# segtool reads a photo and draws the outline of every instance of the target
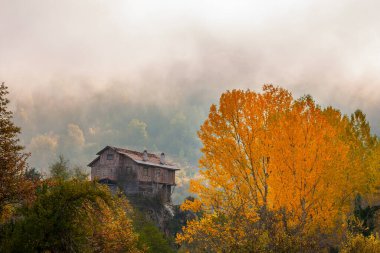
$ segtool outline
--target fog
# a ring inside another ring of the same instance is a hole
[[[380,105],[380,24],[378,14],[380,1],[196,1],[122,1],[78,0],[60,1],[36,0],[25,1],[0,0],[0,78],[10,89],[11,108],[15,113],[15,121],[22,129],[21,140],[31,154],[30,165],[45,171],[59,154],[63,154],[74,164],[86,166],[103,146],[111,145],[166,153],[184,166],[195,168],[200,154],[200,145],[196,132],[207,116],[210,103],[216,103],[222,91],[237,88],[259,91],[263,83],[271,83],[288,89],[297,97],[310,93],[322,106],[331,105],[348,114],[359,108],[366,113],[375,132],[380,133],[380,117],[377,111]]]

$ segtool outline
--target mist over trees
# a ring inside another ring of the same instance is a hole
[[[23,142],[29,151],[35,155],[30,158],[31,165],[38,168],[47,169],[49,162],[60,154],[70,158],[71,162],[83,164],[91,160],[98,150],[106,145],[127,146],[137,150],[147,149],[153,152],[158,152],[162,151],[177,160],[186,161],[195,166],[200,155],[200,143],[196,136],[196,131],[207,114],[206,110],[208,101],[195,95],[182,102],[180,107],[165,105],[161,106],[156,104],[133,100],[133,93],[128,92],[128,88],[121,85],[115,85],[108,89],[99,91],[89,90],[80,91],[89,93],[80,97],[76,94],[53,94],[49,90],[37,94],[30,100],[17,101],[15,115],[15,122],[26,127],[21,136]],[[63,100],[63,96],[69,97],[67,101]],[[60,121],[55,120],[58,114]]]
[[[248,90],[237,90],[227,91],[221,95],[218,105],[211,105],[209,114],[197,133],[202,144],[199,174],[193,170],[193,178],[190,182],[190,191],[196,197],[189,197],[174,209],[172,219],[168,224],[169,230],[163,233],[148,219],[149,215],[132,208],[123,192],[111,192],[107,186],[89,180],[85,170],[62,155],[50,160],[47,173],[26,166],[28,155],[19,143],[18,136],[21,129],[13,123],[12,112],[8,109],[7,88],[3,83],[0,87],[1,167],[0,181],[9,188],[0,188],[0,250],[6,252],[173,252],[280,252],[376,252],[380,250],[378,234],[380,230],[380,191],[380,140],[373,133],[365,115],[360,109],[348,116],[331,106],[321,107],[308,95],[295,99],[291,93],[285,89],[265,84],[261,93]],[[149,144],[149,136],[155,131],[148,131],[148,125],[142,120],[134,118],[128,122],[125,134]],[[88,140],[86,135],[78,125],[71,123],[67,125],[67,133],[73,142],[62,141],[62,151],[74,144],[83,151]],[[168,127],[165,138],[180,135],[186,127],[186,115],[177,114],[166,123],[181,126],[177,129]],[[183,165],[189,172],[193,169],[184,154]],[[185,138],[178,143],[174,141],[173,148],[180,144]],[[164,128],[166,121],[159,121]],[[179,161],[181,156],[177,149]]]
[[[380,32],[380,0],[319,1],[224,1],[156,1],[0,0],[0,200],[0,253],[122,252],[237,253],[310,253],[367,253],[380,252]],[[107,160],[107,155],[94,159],[105,145],[155,153],[180,171],[129,167],[127,159]],[[165,196],[156,196],[156,189],[168,178]],[[89,162],[94,165],[95,177],[90,178]],[[129,187],[139,191],[135,196],[127,194]],[[131,178],[140,180],[128,185]],[[169,194],[173,202],[167,201]]]
[[[109,87],[101,89],[92,88],[90,84],[77,82],[78,87],[72,90],[64,88],[64,83],[59,82],[38,92],[34,92],[32,97],[20,100],[15,103],[15,121],[19,126],[25,126],[20,137],[28,152],[33,154],[29,160],[29,164],[46,174],[51,161],[61,154],[70,160],[73,165],[83,166],[93,159],[94,154],[106,145],[111,145],[130,148],[136,150],[146,150],[157,153],[165,152],[172,161],[180,163],[182,169],[178,175],[178,186],[174,196],[177,204],[188,195],[188,180],[197,173],[198,161],[201,156],[201,144],[196,134],[203,120],[207,117],[209,104],[216,101],[217,95],[198,89],[189,89],[185,94],[179,94],[177,99],[171,94],[166,100],[161,96],[155,100],[151,97],[155,90],[143,85],[138,91],[131,90],[133,86],[120,82],[111,83]],[[139,99],[142,93],[147,99]],[[58,114],[60,120],[55,119]]]
[[[149,252],[150,248],[159,247],[167,250],[164,252],[171,252],[171,248],[161,232],[150,223],[142,224],[142,217],[138,226],[133,223],[134,215],[134,210],[122,193],[111,193],[107,186],[88,181],[88,176],[82,168],[77,166],[71,166],[68,160],[61,154],[56,161],[50,164],[48,174],[44,175],[34,168],[28,168],[27,161],[29,154],[23,153],[24,148],[19,143],[18,135],[21,129],[13,124],[12,113],[7,107],[9,102],[7,88],[3,82],[0,87],[0,163],[0,252]],[[154,232],[155,237],[140,237],[135,231],[135,226],[141,234],[148,231]]]
[[[76,93],[59,93],[53,93],[48,89],[35,95],[32,100],[25,99],[16,103],[15,122],[24,127],[20,137],[28,152],[32,154],[28,163],[39,170],[44,174],[48,174],[48,168],[53,160],[61,154],[70,160],[70,164],[84,167],[100,149],[107,145],[124,147],[142,151],[146,149],[150,152],[163,153],[168,154],[168,159],[181,164],[182,169],[179,175],[178,185],[175,200],[179,201],[187,196],[187,185],[189,178],[196,174],[197,162],[200,156],[200,143],[196,135],[196,131],[207,114],[207,100],[204,95],[195,94],[182,101],[179,107],[166,105],[160,106],[142,101],[133,101],[133,93],[122,91],[128,89],[121,84],[116,85],[104,90],[80,90],[83,96],[79,97]],[[184,183],[184,189],[181,188]]]

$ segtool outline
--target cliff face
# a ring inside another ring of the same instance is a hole
[[[133,196],[127,196],[131,204],[136,208],[146,221],[152,222],[161,232],[165,234],[166,239],[170,241],[173,247],[175,248],[174,239],[177,233],[182,233],[182,227],[186,225],[187,222],[201,216],[201,213],[194,213],[190,211],[182,211],[179,205],[174,205],[170,202],[161,201],[163,200],[158,196],[149,196],[135,195]],[[186,199],[192,199],[191,197]]]
[[[152,194],[148,195],[136,194],[128,194],[127,197],[134,208],[138,209],[145,217],[146,219],[151,221],[163,232],[168,236],[171,234],[169,227],[169,224],[172,220],[175,215],[175,208],[171,202],[164,197],[160,196],[160,194]]]

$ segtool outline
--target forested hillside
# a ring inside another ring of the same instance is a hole
[[[190,181],[190,192],[195,197],[187,197],[180,206],[168,206],[160,201],[159,197],[129,198],[121,191],[111,192],[107,186],[90,180],[83,167],[70,165],[70,161],[63,155],[52,161],[47,174],[43,174],[37,169],[29,167],[27,162],[30,156],[19,143],[18,136],[22,130],[13,123],[13,113],[9,110],[8,90],[4,83],[0,85],[0,128],[1,132],[0,153],[0,252],[376,252],[380,251],[380,241],[377,235],[380,230],[380,143],[378,137],[373,134],[365,115],[360,109],[347,116],[331,106],[323,107],[317,104],[309,94],[295,99],[290,91],[271,85],[264,85],[261,92],[246,90],[233,90],[222,93],[218,104],[211,105],[209,115],[197,132],[202,145],[199,165],[200,171]]]

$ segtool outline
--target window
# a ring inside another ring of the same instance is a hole
[[[157,177],[160,177],[161,172],[160,169],[157,169],[157,173],[156,171]]]
[[[114,156],[113,154],[107,154],[107,160],[113,160]]]
[[[143,170],[143,174],[144,176],[148,176],[148,168],[144,168]]]
[[[126,176],[130,174],[130,167],[127,166],[127,167],[121,169],[121,172],[123,176]]]

